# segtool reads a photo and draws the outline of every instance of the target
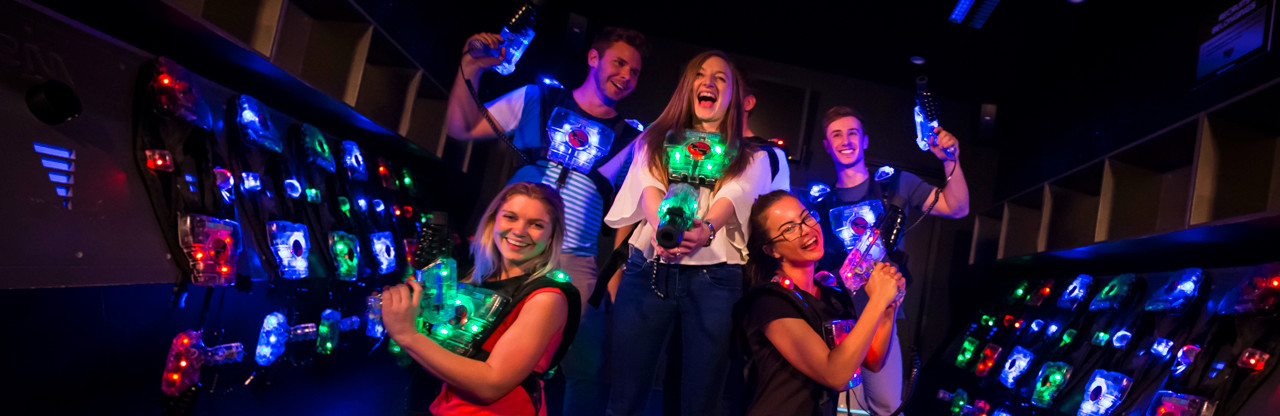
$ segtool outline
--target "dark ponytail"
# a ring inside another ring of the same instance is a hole
[[[749,288],[769,282],[776,274],[780,266],[779,260],[764,251],[764,247],[772,243],[774,231],[766,227],[768,210],[779,201],[787,197],[796,198],[790,192],[783,190],[776,190],[762,196],[753,204],[749,218],[750,232],[747,243],[748,258],[744,268],[744,276]]]

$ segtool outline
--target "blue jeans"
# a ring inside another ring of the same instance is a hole
[[[742,266],[723,264],[696,266],[657,264],[645,258],[639,250],[632,248],[614,304],[612,328],[614,332],[611,360],[612,390],[607,414],[621,416],[637,415],[644,410],[656,369],[663,364],[656,361],[668,342],[672,326],[679,321],[682,327],[681,400],[680,407],[683,415],[715,415],[728,373],[732,322],[732,307],[742,293]]]

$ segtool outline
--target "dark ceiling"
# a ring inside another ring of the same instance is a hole
[[[570,13],[586,18],[588,36],[608,25],[638,29],[646,35],[906,88],[918,74],[929,75],[935,94],[949,99],[998,105],[1000,117],[993,144],[1000,145],[1002,175],[1020,178],[1002,185],[1005,194],[1069,170],[1143,137],[1269,79],[1273,63],[1236,70],[1206,87],[1195,82],[1198,30],[1232,0],[1195,1],[1009,0],[999,2],[981,29],[949,22],[956,0],[854,1],[789,0],[776,2],[643,0],[547,0],[538,13],[539,38],[530,49],[529,66],[560,65],[555,57],[563,53]],[[358,1],[443,87],[452,82],[464,38],[478,31],[496,31],[520,5],[520,0],[487,0],[464,2]],[[926,58],[923,67],[910,63],[912,55]],[[969,18],[985,2],[975,0]],[[585,46],[571,52],[574,60]]]

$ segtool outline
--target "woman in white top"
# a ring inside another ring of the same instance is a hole
[[[733,305],[742,293],[742,266],[746,258],[747,217],[755,198],[769,190],[770,170],[765,153],[741,138],[744,113],[740,75],[723,51],[707,51],[693,58],[687,65],[674,94],[664,111],[636,142],[635,159],[604,222],[616,228],[638,223],[630,241],[631,255],[625,267],[613,310],[612,386],[608,411],[614,415],[633,415],[645,410],[660,353],[665,349],[672,328],[679,321],[682,329],[681,396],[682,415],[712,415],[721,397],[728,370]],[[677,246],[668,250],[656,244],[655,233],[659,219],[659,205],[668,190],[668,156],[665,149],[668,133],[681,138],[687,130],[720,134],[728,161],[714,187],[699,187],[697,218]]]

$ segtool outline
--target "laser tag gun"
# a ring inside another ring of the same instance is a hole
[[[506,50],[506,54],[504,60],[493,68],[497,72],[502,75],[509,75],[514,71],[517,63],[535,35],[534,28],[534,20],[536,16],[536,11],[532,4],[525,2],[500,33],[503,42],[500,49],[491,48],[484,42],[477,40],[472,40],[467,47],[467,53],[474,57],[500,57],[502,48]]]
[[[658,244],[664,248],[671,249],[679,246],[685,231],[691,228],[699,205],[697,201],[698,192],[692,185],[685,183],[673,183],[668,189],[667,194],[661,202],[659,208],[659,222],[655,236]]]
[[[937,136],[933,131],[939,124],[940,107],[928,86],[928,77],[921,76],[916,79],[916,105],[913,110],[913,116],[917,133],[916,142],[922,151],[928,151],[937,141]],[[956,151],[955,146],[943,149],[948,158],[954,160]]]
[[[207,129],[211,126],[211,116],[207,106],[193,87],[187,80],[186,70],[167,58],[158,57],[156,61],[155,75],[148,84],[153,97],[152,106],[156,113],[169,118],[188,122],[200,127]]]
[[[1037,290],[1031,293],[1026,303],[1027,306],[1038,306],[1051,294],[1054,283],[1053,279],[1047,279],[1041,283]]]
[[[1267,316],[1274,315],[1280,302],[1280,277],[1272,277],[1268,278],[1256,277],[1252,279],[1247,279],[1242,285],[1232,289],[1224,296],[1219,305],[1217,314],[1238,314],[1261,315]]]
[[[363,158],[362,153],[358,145],[353,141],[342,141],[343,149],[343,162],[349,179],[362,181],[368,178],[365,162]]]
[[[202,340],[202,331],[187,330],[177,335],[173,340],[167,358],[161,386],[163,392],[170,396],[176,397],[197,383],[199,379],[201,368],[206,365],[215,365],[238,362],[242,360],[244,353],[242,344],[238,343],[223,344],[209,348],[205,347]]]
[[[856,243],[838,272],[841,281],[851,293],[857,292],[865,285],[876,263],[881,261],[887,254],[896,250],[905,228],[905,212],[896,205],[889,204],[887,211],[880,219],[876,227],[867,229],[861,236]],[[862,220],[858,217],[855,221]]]
[[[1086,388],[1083,401],[1081,401],[1077,416],[1108,416],[1124,399],[1133,383],[1131,378],[1117,372],[1111,372],[1101,369],[1097,369],[1092,374]]]
[[[271,243],[272,251],[279,265],[279,273],[281,277],[292,280],[305,278],[308,274],[308,257],[310,245],[310,241],[307,236],[307,225],[285,221],[272,221],[267,223],[268,238]]]
[[[308,162],[330,173],[334,173],[336,168],[334,159],[325,139],[323,133],[312,125],[303,123],[299,128],[303,139],[306,158]]]
[[[343,319],[338,311],[331,309],[325,309],[321,314],[321,321],[318,327],[316,349],[317,353],[326,355],[330,354],[337,343],[340,332],[352,330],[359,327],[361,319],[357,316],[351,316]]]
[[[1216,406],[1214,401],[1203,397],[1187,394],[1179,394],[1171,391],[1163,390],[1157,392],[1146,413],[1149,416],[1209,416],[1213,414]]]
[[[237,258],[241,248],[239,224],[235,221],[219,219],[199,214],[187,214],[180,218],[178,228],[179,241],[191,265],[193,283],[206,286],[225,286],[234,284]]]
[[[682,182],[710,188],[714,188],[732,156],[733,151],[727,151],[723,140],[719,134],[687,130],[681,136],[669,131],[666,138],[665,148],[668,158],[668,183]]]
[[[1032,395],[1031,401],[1033,405],[1046,408],[1052,405],[1052,401],[1063,388],[1070,376],[1073,367],[1063,362],[1047,362],[1042,367],[1036,380],[1035,390]]]
[[[612,146],[614,135],[613,130],[601,124],[562,107],[555,107],[547,125],[547,130],[550,141],[547,157],[552,161],[584,174],[589,174],[596,161],[607,155]]]
[[[331,231],[329,238],[329,242],[335,265],[335,277],[340,280],[353,281],[357,279],[358,266],[359,262],[359,243],[358,238],[354,235],[339,231]]]
[[[455,298],[458,285],[456,261],[448,256],[453,243],[452,235],[448,233],[448,214],[443,212],[432,212],[424,215],[427,222],[421,224],[410,258],[410,265],[415,268],[413,280],[421,285],[423,291],[419,316],[419,331],[425,333],[431,324],[443,323],[454,317],[456,307]],[[367,320],[366,335],[376,338],[382,338],[385,334],[381,314],[381,294],[366,298]]]
[[[269,366],[284,353],[287,342],[293,342],[318,339],[318,326],[314,323],[308,323],[290,327],[284,315],[279,312],[273,312],[266,316],[261,328],[255,353],[255,361],[261,366]]]
[[[848,319],[846,320],[835,320],[823,322],[823,336],[829,348],[833,349],[841,343],[848,335],[852,330],[857,321],[856,319]],[[840,391],[846,391],[858,386],[862,383],[862,379],[860,371],[862,367],[858,367],[849,381]]]
[[[1203,272],[1197,268],[1185,269],[1176,277],[1170,279],[1162,289],[1154,293],[1145,306],[1145,310],[1149,312],[1164,312],[1174,315],[1178,315],[1186,311],[1198,294],[1200,285],[1203,280]]]
[[[983,350],[980,358],[975,367],[975,375],[980,377],[985,376],[994,365],[995,360],[1002,350],[1002,347],[993,343],[988,343]]]

